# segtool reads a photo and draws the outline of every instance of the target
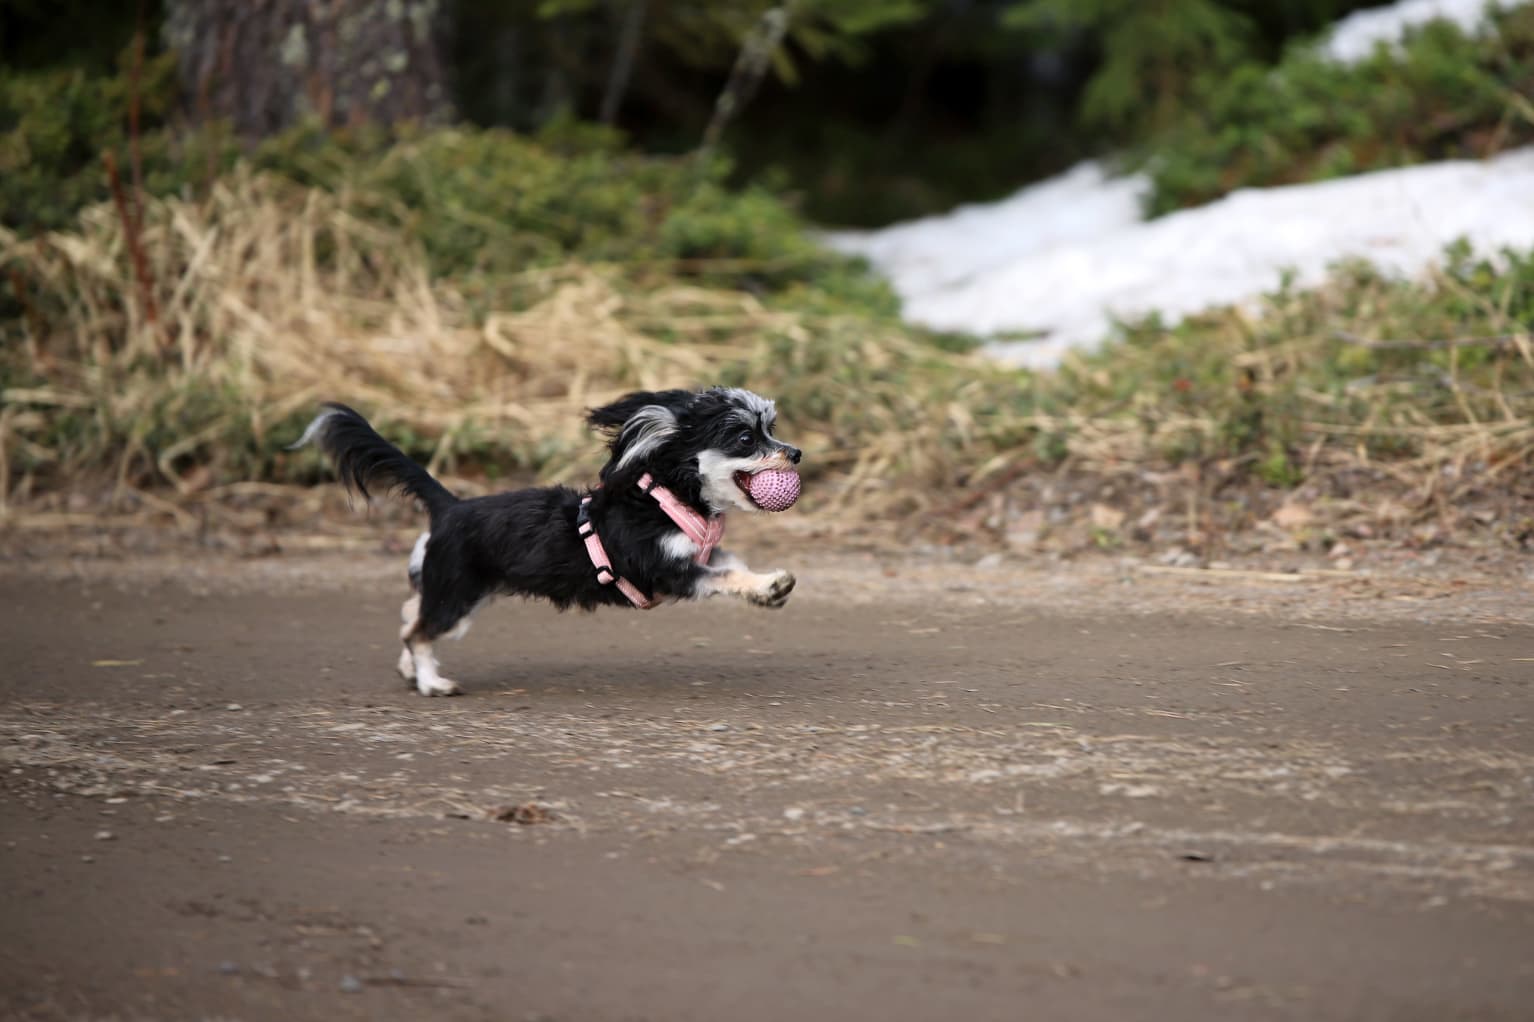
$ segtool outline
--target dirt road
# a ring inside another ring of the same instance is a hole
[[[505,602],[484,612],[467,640],[442,650],[465,698],[422,700],[393,676],[400,559],[336,554],[241,563],[180,562],[150,569],[52,563],[1,570],[0,799],[0,1010],[14,1018],[729,1020],[1534,1019],[1534,628],[1516,591],[1432,598],[1287,587],[1192,588],[1167,580],[828,561],[807,567],[791,606],[777,614],[722,603],[587,617]]]

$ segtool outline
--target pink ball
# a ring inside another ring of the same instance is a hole
[[[752,474],[748,482],[748,493],[755,504],[763,510],[771,512],[781,512],[793,506],[800,495],[801,483],[798,473],[791,470],[769,469]]]

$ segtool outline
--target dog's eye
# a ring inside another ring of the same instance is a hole
[[[749,448],[755,446],[755,435],[750,431],[742,431],[736,439],[737,446],[741,448]]]

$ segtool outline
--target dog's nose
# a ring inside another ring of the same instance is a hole
[[[785,449],[791,462],[797,464],[801,461],[802,455],[802,450],[789,445],[785,445]]]

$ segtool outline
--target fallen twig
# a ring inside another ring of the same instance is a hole
[[[170,349],[171,341],[161,324],[155,293],[155,282],[143,246],[137,221],[130,209],[120,177],[114,153],[109,149],[101,154],[116,209],[123,227],[124,235],[138,284],[146,321],[158,334],[160,351],[162,355]]]

